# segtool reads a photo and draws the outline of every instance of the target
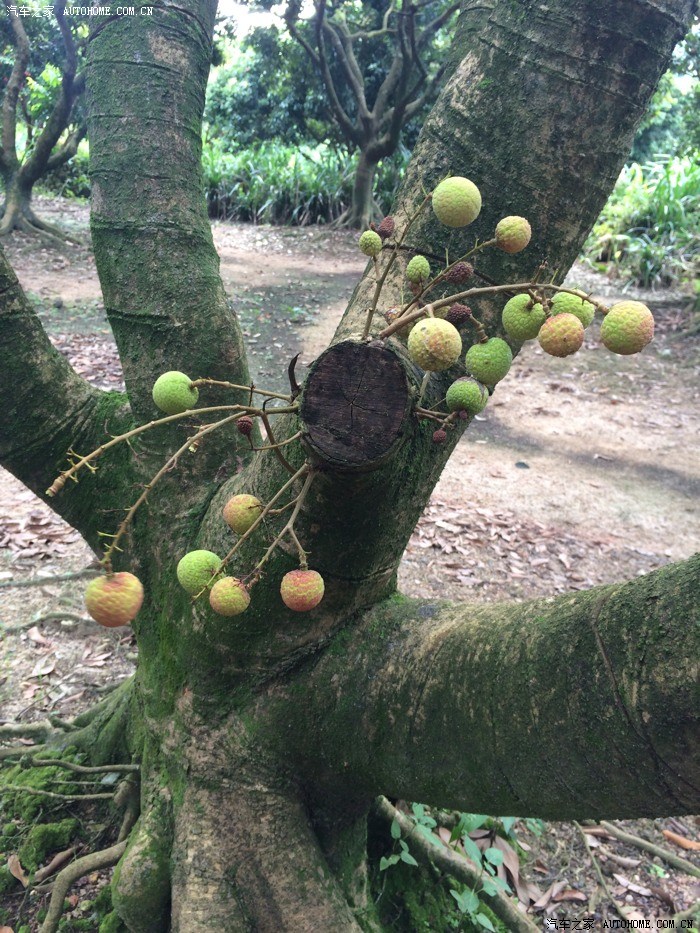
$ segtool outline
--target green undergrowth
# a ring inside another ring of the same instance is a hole
[[[102,801],[71,801],[27,792],[37,790],[66,795],[73,795],[114,790],[119,774],[99,775],[94,783],[84,784],[87,778],[57,766],[34,767],[21,760],[17,763],[6,763],[0,770],[0,906],[0,925],[8,925],[18,932],[24,929],[15,915],[24,899],[25,888],[10,870],[10,864],[21,869],[31,882],[36,871],[49,863],[56,854],[74,846],[83,846],[88,850],[103,848],[112,839],[121,816]],[[77,933],[82,930],[97,933],[125,933],[115,917],[110,919],[112,908],[109,886],[101,888],[94,900],[81,901],[73,911],[81,916],[62,918],[58,933]],[[60,751],[61,760],[76,761],[78,757],[75,748]],[[43,758],[57,758],[59,753],[43,752]],[[23,790],[6,790],[8,784]]]

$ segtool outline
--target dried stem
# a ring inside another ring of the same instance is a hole
[[[309,469],[303,486],[295,501],[294,509],[288,521],[273,541],[262,558],[251,573],[251,585],[260,577],[262,568],[285,535],[289,534],[297,549],[299,557],[300,567],[303,571],[308,569],[307,559],[307,553],[303,548],[294,530],[295,523],[307,494],[316,475],[315,471]]]
[[[269,448],[273,450],[275,455],[285,469],[292,474],[296,472],[295,468],[286,459],[279,449],[281,445],[276,440],[270,423],[268,417],[268,413],[264,408],[260,410],[260,417],[263,422],[269,439],[271,443]],[[300,432],[289,440],[293,440],[300,436]]]
[[[391,254],[381,276],[377,280],[371,306],[368,311],[362,338],[364,341],[368,338],[372,320],[378,304],[379,298],[389,272],[391,269],[405,240],[406,236],[424,208],[431,198],[429,193],[421,203],[414,213],[409,219],[405,228],[399,239],[394,246]],[[378,264],[375,260],[375,270],[378,271]]]
[[[569,293],[600,307],[590,296],[580,291],[549,284],[540,284],[528,282],[503,285],[496,285],[469,289],[435,301],[406,315],[401,316],[379,333],[379,338],[384,340],[403,327],[426,315],[434,314],[435,311],[452,304],[456,301],[475,296],[511,291],[521,292],[536,288]]]
[[[179,458],[194,444],[210,433],[243,416],[245,410],[205,426],[187,439],[185,443],[170,457],[161,468],[146,485],[143,491],[136,501],[129,509],[124,519],[120,524],[102,560],[103,565],[108,573],[112,572],[111,558],[118,548],[119,542],[125,533],[138,509],[146,500],[149,493],[165,474],[169,472],[176,464]]]
[[[275,512],[273,506],[293,484],[297,480],[306,474],[310,468],[306,462],[298,469],[263,508],[260,514],[246,532],[238,538],[234,546],[224,557],[218,569],[200,591],[193,596],[193,602],[201,597],[239,550],[243,543],[249,539],[266,517]]]
[[[252,403],[252,395],[257,394],[269,398],[279,399],[288,402],[292,401],[290,396],[265,390],[258,389],[252,384],[246,386],[234,384],[226,381],[215,380],[208,378],[198,378],[190,383],[190,388],[195,388],[206,385],[223,387],[235,390],[248,391],[250,394]]]

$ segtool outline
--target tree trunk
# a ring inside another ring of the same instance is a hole
[[[628,584],[520,606],[470,607],[408,603],[395,595],[396,571],[408,538],[460,433],[439,447],[412,412],[421,377],[400,340],[361,342],[372,281],[369,274],[358,287],[331,348],[315,362],[301,394],[299,411],[278,424],[278,438],[305,433],[284,452],[293,469],[311,462],[315,480],[298,516],[297,533],[327,584],[319,609],[301,616],[286,609],[279,598],[279,579],[298,564],[295,548],[275,550],[244,614],[227,620],[182,593],[174,573],[179,557],[195,547],[225,553],[233,543],[220,511],[231,494],[248,491],[267,503],[290,475],[269,453],[252,454],[233,427],[206,439],[153,489],[116,565],[139,574],[147,596],[133,627],[140,647],[137,676],[100,716],[107,736],[102,747],[91,724],[68,738],[96,755],[113,753],[115,725],[141,768],[141,815],[114,877],[115,907],[130,931],[348,931],[379,928],[366,888],[365,821],[373,796],[381,792],[462,808],[557,818],[696,812],[700,805],[690,757],[698,752],[689,732],[692,620],[699,608],[697,560]],[[201,191],[200,128],[215,12],[211,0],[182,0],[157,7],[153,17],[92,20],[88,85],[95,255],[107,309],[124,367],[128,398],[87,389],[51,347],[8,270],[0,284],[0,389],[13,404],[0,412],[0,456],[29,486],[42,494],[67,448],[155,416],[150,390],[157,375],[169,369],[246,384],[248,377],[240,329],[226,302]],[[466,4],[452,48],[452,73],[423,132],[394,212],[399,223],[445,173],[470,175],[483,188],[485,211],[469,232],[447,232],[426,216],[411,232],[411,246],[439,255],[489,237],[499,216],[521,212],[533,222],[535,248],[517,256],[494,255],[483,267],[502,282],[519,278],[545,256],[563,277],[614,181],[646,103],[692,15],[692,0],[663,4],[628,0],[572,6],[493,0]],[[59,510],[97,547],[113,516],[183,442],[182,428],[170,424],[102,455],[98,471],[54,500]],[[251,538],[229,570],[245,575],[286,519],[282,514]],[[532,735],[557,757],[560,777],[542,783],[540,755],[529,748]],[[200,405],[248,398],[203,387]],[[425,404],[444,398],[446,380],[431,378]],[[41,413],[33,421],[31,387],[40,382]],[[402,288],[399,272],[387,281],[387,302]],[[564,726],[578,741],[560,743]],[[592,788],[589,774],[605,775]]]
[[[26,173],[22,171],[22,166],[18,166],[16,170],[6,172],[4,176],[5,199],[0,220],[0,237],[8,236],[14,229],[31,235],[38,235],[48,244],[62,248],[68,239],[60,229],[41,220],[34,212],[31,202],[34,183],[27,180]]]
[[[351,206],[343,217],[342,222],[344,226],[360,229],[367,229],[376,212],[373,193],[374,183],[377,167],[377,162],[372,160],[366,151],[361,151],[354,177]]]

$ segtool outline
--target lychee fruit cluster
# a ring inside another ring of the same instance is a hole
[[[577,352],[583,344],[584,336],[584,328],[579,318],[573,314],[564,312],[549,317],[543,324],[538,333],[538,340],[543,350],[552,356],[565,357]]]
[[[432,193],[432,208],[438,220],[447,226],[454,228],[464,227],[472,223],[480,213],[482,202],[480,191],[472,181],[462,176],[452,176],[439,183]]]
[[[194,596],[207,587],[218,573],[221,567],[222,561],[215,553],[204,549],[199,549],[186,553],[178,563],[176,572],[178,581],[184,590],[189,594]]]
[[[169,371],[159,376],[152,389],[152,395],[155,405],[167,415],[179,414],[195,407],[199,396],[198,389],[191,386],[192,380],[184,373],[177,371]]]
[[[507,216],[498,222],[495,231],[496,246],[503,251],[510,254],[518,253],[527,247],[531,238],[531,228],[529,222],[524,217],[516,216]]]
[[[223,511],[224,519],[231,529],[239,535],[245,534],[251,527],[263,511],[263,506],[259,499],[249,494],[239,494],[230,498],[225,505]]]
[[[360,249],[362,253],[370,257],[376,257],[382,252],[382,238],[378,233],[372,230],[367,230],[361,234],[358,243]]]
[[[418,321],[414,326],[409,334],[407,346],[408,352],[412,360],[422,369],[427,372],[440,372],[448,369],[456,363],[461,353],[462,347],[462,339],[454,325],[443,319],[437,318],[426,318]]]
[[[420,284],[428,280],[430,276],[430,265],[427,259],[421,255],[415,255],[409,262],[406,269],[406,276],[411,283]]]
[[[281,581],[280,592],[283,601],[287,608],[297,612],[309,611],[319,605],[324,595],[325,587],[321,574],[314,570],[301,569],[287,572]]]
[[[508,345],[502,338],[492,337],[483,342],[472,345],[467,352],[465,359],[466,368],[475,378],[486,386],[492,387],[506,376],[512,363],[512,351]]]
[[[580,297],[567,292],[557,292],[551,300],[551,314],[570,313],[575,315],[581,322],[584,328],[589,327],[594,318],[595,310],[595,306],[590,302]]]
[[[503,327],[507,334],[515,340],[522,342],[536,338],[547,317],[541,304],[536,302],[527,294],[518,294],[509,300],[503,308],[502,317]]]
[[[633,301],[623,301],[612,306],[605,317],[601,326],[601,339],[606,348],[617,354],[628,355],[639,352],[652,340],[654,333],[654,318],[649,308],[641,302]]]
[[[471,377],[461,377],[448,388],[446,395],[446,403],[450,412],[465,412],[469,415],[475,415],[481,412],[485,407],[489,398],[488,388],[477,380]]]
[[[102,626],[115,627],[129,624],[136,616],[143,602],[144,592],[142,584],[134,574],[127,572],[120,572],[101,576],[90,581],[86,588],[85,595],[86,608],[91,617]]]

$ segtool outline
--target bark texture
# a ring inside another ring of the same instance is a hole
[[[700,607],[697,559],[629,584],[521,606],[467,607],[410,603],[395,595],[396,572],[403,550],[460,432],[439,447],[412,412],[423,375],[408,359],[401,339],[364,343],[360,340],[373,283],[369,275],[357,287],[331,350],[318,360],[300,396],[300,411],[275,422],[278,439],[303,433],[284,453],[295,470],[312,454],[315,475],[295,530],[326,582],[326,597],[314,612],[296,615],[280,602],[279,580],[298,565],[297,549],[285,541],[269,559],[248,611],[232,620],[213,615],[205,599],[194,604],[177,585],[175,569],[184,552],[203,547],[224,554],[234,541],[220,513],[230,495],[246,491],[267,503],[290,477],[283,463],[268,453],[252,454],[232,427],[208,438],[151,492],[117,563],[139,574],[147,595],[135,624],[140,663],[134,680],[71,740],[142,761],[141,815],[115,877],[115,907],[130,931],[346,930],[378,928],[364,885],[364,820],[374,794],[385,793],[437,804],[557,818],[698,811],[697,750],[690,728],[694,655],[688,645]],[[200,184],[201,118],[215,10],[210,0],[159,3],[153,17],[94,18],[90,42],[89,101],[95,254],[108,312],[124,367],[128,397],[94,391],[79,378],[50,344],[8,267],[0,265],[1,460],[39,493],[56,473],[56,461],[71,445],[82,453],[105,431],[155,418],[150,389],[157,375],[171,369],[245,384],[248,377],[240,329],[223,291]],[[468,174],[482,187],[485,209],[469,233],[439,228],[428,212],[413,229],[410,243],[419,251],[455,256],[510,212],[528,216],[535,232],[535,248],[517,256],[492,255],[479,272],[502,281],[523,279],[545,255],[563,277],[617,173],[645,104],[693,12],[693,3],[589,2],[574,10],[563,0],[543,8],[528,0],[465,3],[452,51],[451,75],[421,137],[395,212],[400,224],[445,173]],[[123,508],[183,441],[183,429],[172,424],[105,453],[95,473],[54,500],[59,509],[96,547],[106,505]],[[287,518],[273,515],[240,549],[229,569],[235,577],[248,573]],[[462,370],[457,366],[428,384],[424,403],[435,404]],[[203,387],[199,403],[243,401],[247,395]],[[387,283],[387,305],[400,293],[400,269]],[[543,755],[557,760],[550,782],[541,781]],[[494,301],[483,308],[489,321],[498,309]]]

